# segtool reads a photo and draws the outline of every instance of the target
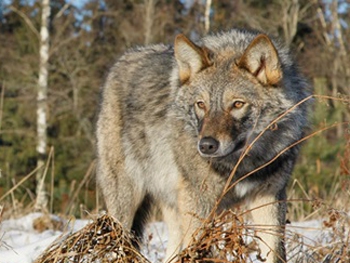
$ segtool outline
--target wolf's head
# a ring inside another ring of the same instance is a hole
[[[177,78],[176,91],[176,105],[182,113],[178,117],[184,119],[188,126],[198,139],[197,148],[202,157],[223,157],[240,150],[251,140],[253,134],[261,131],[280,114],[293,105],[295,98],[289,99],[288,92],[288,80],[284,80],[283,64],[273,43],[267,35],[258,34],[243,42],[231,43],[219,45],[211,43],[211,39],[200,46],[192,42],[183,35],[178,35],[174,46],[175,58],[177,66],[173,78]]]

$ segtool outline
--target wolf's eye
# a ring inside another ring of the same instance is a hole
[[[203,109],[205,109],[205,103],[202,101],[198,101],[197,103],[196,101],[196,106],[197,104],[198,108]]]
[[[241,101],[235,101],[233,104],[233,108],[238,109],[242,108],[244,106],[245,102]]]

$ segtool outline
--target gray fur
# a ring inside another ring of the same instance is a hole
[[[180,36],[175,43],[175,55],[173,46],[157,45],[131,50],[120,58],[111,70],[102,91],[101,108],[97,124],[97,143],[98,161],[97,180],[102,191],[109,211],[128,229],[142,229],[141,223],[147,218],[133,218],[146,197],[162,208],[170,228],[170,246],[167,251],[167,259],[187,245],[195,228],[200,224],[197,217],[205,218],[213,208],[234,166],[247,145],[277,117],[310,94],[310,89],[298,72],[287,50],[279,42],[271,40],[278,53],[278,66],[273,55],[273,49],[264,36],[260,42],[256,40],[259,33],[240,30],[233,30],[219,34],[207,36],[196,45]],[[225,209],[242,202],[253,208],[265,202],[281,201],[286,199],[286,187],[299,150],[297,146],[284,153],[273,163],[238,183],[222,200],[219,209]],[[307,102],[289,113],[277,123],[276,129],[268,129],[254,145],[238,167],[232,184],[244,175],[269,161],[284,149],[302,138],[307,124]],[[279,202],[252,211],[255,224],[270,224],[269,229],[283,234],[286,206],[284,202]],[[285,255],[282,237],[261,234],[262,239],[266,238],[269,248],[261,244],[268,262],[283,262]],[[247,54],[247,62],[241,59],[254,41],[267,48],[261,60],[261,66],[256,73],[249,72],[259,60],[255,61],[256,51]],[[219,141],[219,150],[213,155],[200,154],[199,141],[206,136],[213,137]],[[227,111],[231,99],[239,98],[244,101],[243,109]],[[195,105],[199,99],[207,103],[204,111]],[[269,55],[272,61],[269,68]],[[269,80],[273,85],[264,82]],[[279,81],[279,72],[282,77]]]

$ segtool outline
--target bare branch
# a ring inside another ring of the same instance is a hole
[[[322,10],[319,6],[317,9],[318,16],[321,24],[321,25],[323,29],[323,34],[324,38],[326,41],[327,46],[331,46],[331,41],[327,33],[327,26],[323,11]]]
[[[152,32],[153,24],[155,17],[155,7],[157,3],[157,0],[146,0],[144,1],[145,7],[145,12],[144,27],[145,25],[144,43],[147,45],[151,43],[152,41]]]
[[[23,19],[27,25],[35,35],[39,41],[40,37],[40,36],[38,31],[33,24],[26,14],[24,14],[24,13],[13,6],[8,7],[14,12],[18,14],[22,19],[23,17]]]
[[[283,14],[283,28],[285,40],[288,46],[289,45],[290,45],[297,31],[297,26],[299,19],[299,15],[300,5],[298,0],[295,0],[291,1],[284,1],[280,4],[282,4]]]
[[[55,16],[54,19],[60,18],[65,11],[71,6],[70,3],[66,3],[61,9]]]

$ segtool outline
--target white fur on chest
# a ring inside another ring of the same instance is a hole
[[[236,197],[242,198],[249,194],[250,193],[259,186],[258,185],[256,182],[244,181],[242,181],[237,184],[234,189],[235,193],[238,196]]]

